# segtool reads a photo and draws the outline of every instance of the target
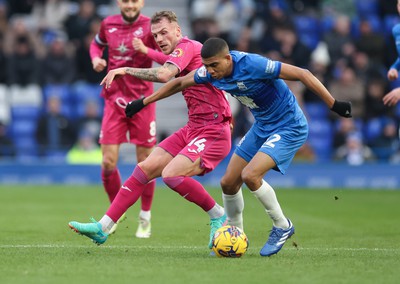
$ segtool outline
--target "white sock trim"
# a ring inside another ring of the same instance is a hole
[[[105,215],[104,215],[99,222],[102,226],[102,228],[103,232],[108,233],[109,233],[111,229],[115,224],[115,223],[109,216]]]

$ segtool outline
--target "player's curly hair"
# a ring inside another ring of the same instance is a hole
[[[170,23],[174,22],[178,23],[177,17],[175,13],[173,11],[163,10],[165,11],[160,11],[155,13],[152,17],[151,20],[151,24],[154,24],[159,22],[164,18],[166,18]]]

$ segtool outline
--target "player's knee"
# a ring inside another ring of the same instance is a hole
[[[254,174],[254,172],[245,168],[242,172],[241,175],[241,177],[243,181],[249,188],[254,188],[259,182],[257,181],[261,178]]]
[[[161,171],[156,163],[152,163],[145,160],[137,164],[140,168],[149,179],[152,179],[156,177],[159,177],[161,173]]]
[[[117,162],[117,161],[109,156],[104,156],[102,162],[102,168],[108,171],[111,171],[115,169]]]
[[[228,178],[227,176],[223,176],[220,181],[220,185],[222,189],[223,193],[228,194],[232,194],[234,191],[236,187],[234,182],[233,180]]]

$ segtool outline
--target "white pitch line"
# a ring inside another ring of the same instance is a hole
[[[115,245],[105,245],[101,246],[97,246],[97,248],[102,249],[155,249],[174,250],[181,249],[202,250],[207,249],[203,246],[135,246],[121,245],[123,246]],[[315,247],[299,248],[288,247],[284,249],[296,250],[325,251],[356,251],[387,252],[400,252],[400,248],[319,248]],[[24,245],[0,245],[0,249],[5,248],[13,249],[35,248],[80,248],[84,249],[91,248],[96,248],[96,245],[64,245],[50,244]]]

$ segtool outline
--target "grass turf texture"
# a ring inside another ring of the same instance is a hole
[[[245,189],[245,231],[250,241],[249,251],[241,259],[223,259],[210,256],[207,247],[209,228],[207,215],[169,189],[157,188],[152,211],[152,237],[148,239],[138,239],[133,237],[136,229],[139,204],[135,204],[127,213],[128,218],[103,246],[95,246],[90,240],[71,231],[66,224],[73,219],[85,223],[91,215],[99,219],[108,207],[106,196],[101,186],[0,186],[0,225],[0,267],[1,283],[9,284],[20,283],[204,283],[400,283],[400,228],[398,224],[400,191],[332,190],[278,189],[277,194],[286,215],[292,219],[297,232],[285,245],[279,254],[269,258],[259,257],[259,250],[268,237],[271,223],[261,206],[249,192]],[[222,204],[220,189],[210,189],[211,194]]]

